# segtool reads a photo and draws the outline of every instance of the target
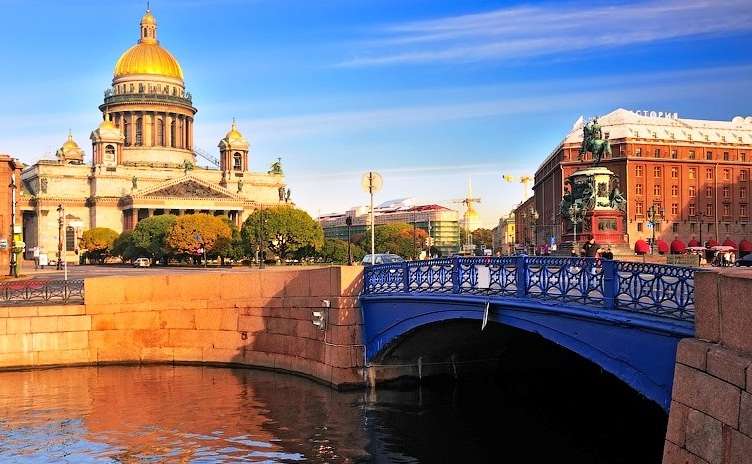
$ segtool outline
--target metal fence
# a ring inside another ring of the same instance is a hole
[[[583,258],[514,256],[510,257],[458,257],[367,266],[364,276],[364,294],[454,294],[499,296],[556,301],[579,304],[610,310],[624,310],[687,321],[694,321],[694,277],[695,269],[675,266]]]
[[[13,281],[0,284],[0,305],[23,305],[46,304],[83,304],[84,300],[84,280],[51,280],[31,279]]]

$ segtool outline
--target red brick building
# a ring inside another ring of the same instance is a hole
[[[21,164],[9,155],[0,153],[0,240],[7,240],[8,247],[0,249],[0,275],[7,275],[9,270],[10,248],[12,243],[11,226],[11,177],[15,172],[16,193],[17,201],[20,201],[20,193],[22,184],[20,175],[21,171]],[[22,223],[21,218],[16,216],[16,224],[20,225]],[[16,214],[18,214],[18,208],[16,208]]]
[[[651,112],[644,116],[621,108],[599,118],[604,136],[610,140],[612,153],[600,163],[618,175],[627,201],[625,232],[631,247],[637,239],[649,239],[653,234],[647,223],[649,207],[655,205],[664,212],[662,222],[656,226],[656,238],[670,242],[677,237],[685,243],[691,240],[715,240],[721,243],[728,239],[738,244],[742,239],[752,240],[752,196],[750,178],[752,171],[752,117],[736,117],[729,121],[715,121],[680,119],[676,115]],[[563,180],[577,170],[592,164],[589,153],[583,161],[577,161],[582,138],[582,118],[576,122],[571,131],[540,166],[535,175],[535,207],[540,217],[537,232],[539,242],[552,234],[559,243],[562,232],[562,220],[559,207],[563,192]]]
[[[532,212],[536,209],[535,197],[531,196],[516,207],[513,211],[515,223],[515,240],[516,244],[525,245],[534,245],[535,241],[534,230],[537,229],[536,223],[532,217]]]

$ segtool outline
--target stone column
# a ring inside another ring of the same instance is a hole
[[[135,135],[136,129],[136,122],[137,116],[135,112],[129,112],[129,146],[135,146],[136,139]]]
[[[155,209],[151,208],[149,208],[148,211],[148,217],[150,217],[154,216],[154,213]]]
[[[142,136],[143,146],[148,147],[153,146],[153,116],[151,112],[144,112],[143,117],[143,132]]]
[[[192,118],[188,118],[188,131],[187,144],[187,148],[192,151],[193,145],[193,120]]]
[[[172,147],[171,131],[171,127],[173,119],[172,115],[166,112],[164,120],[164,138],[166,147]]]
[[[138,209],[136,208],[132,208],[131,211],[131,230],[134,230],[138,222]]]

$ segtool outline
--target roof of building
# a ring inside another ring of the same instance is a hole
[[[158,75],[183,80],[183,72],[179,63],[171,53],[160,45],[155,37],[141,37],[138,42],[121,55],[115,66],[114,73],[115,78],[131,75]],[[140,24],[141,28],[147,24],[156,28],[156,20],[148,9]]]

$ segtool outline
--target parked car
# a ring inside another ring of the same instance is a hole
[[[136,258],[133,262],[133,266],[136,267],[150,267],[151,263],[150,259],[145,257],[139,257],[141,258]]]
[[[377,254],[373,255],[369,254],[364,256],[362,263],[365,267],[373,264],[384,264],[400,262],[406,261],[398,255],[392,254],[384,253],[382,254]]]
[[[735,265],[738,266],[752,267],[752,253],[750,253],[741,258],[740,258],[735,261]]]

